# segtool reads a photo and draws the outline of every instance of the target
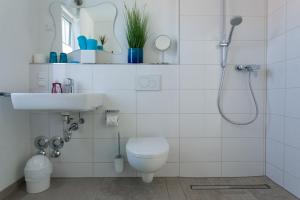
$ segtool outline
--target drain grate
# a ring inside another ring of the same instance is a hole
[[[259,184],[257,185],[191,185],[191,190],[227,190],[244,189],[271,189],[271,187],[269,185],[265,184]]]

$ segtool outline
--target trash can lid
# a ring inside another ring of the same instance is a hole
[[[36,155],[27,161],[24,171],[26,172],[27,171],[43,171],[45,170],[51,173],[52,171],[52,164],[47,156],[40,155]]]

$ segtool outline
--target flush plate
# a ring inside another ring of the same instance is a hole
[[[136,90],[139,91],[160,91],[161,89],[161,75],[139,75],[136,80]]]

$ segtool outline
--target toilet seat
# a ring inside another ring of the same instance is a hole
[[[127,153],[129,153],[133,155],[138,158],[148,159],[152,159],[159,158],[163,156],[169,152],[169,145],[165,138],[162,138],[159,137],[155,138],[132,138],[127,142],[126,149]]]

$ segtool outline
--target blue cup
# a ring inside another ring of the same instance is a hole
[[[86,50],[87,48],[87,38],[84,36],[82,35],[77,38],[79,46],[81,50]]]
[[[87,42],[87,50],[97,50],[98,42],[97,40],[93,39],[88,39]]]
[[[143,63],[143,48],[129,48],[128,51],[128,63]]]
[[[67,55],[66,53],[61,53],[60,56],[60,63],[67,63],[68,62]]]
[[[57,63],[58,61],[57,57],[57,53],[55,52],[50,52],[49,63]]]

